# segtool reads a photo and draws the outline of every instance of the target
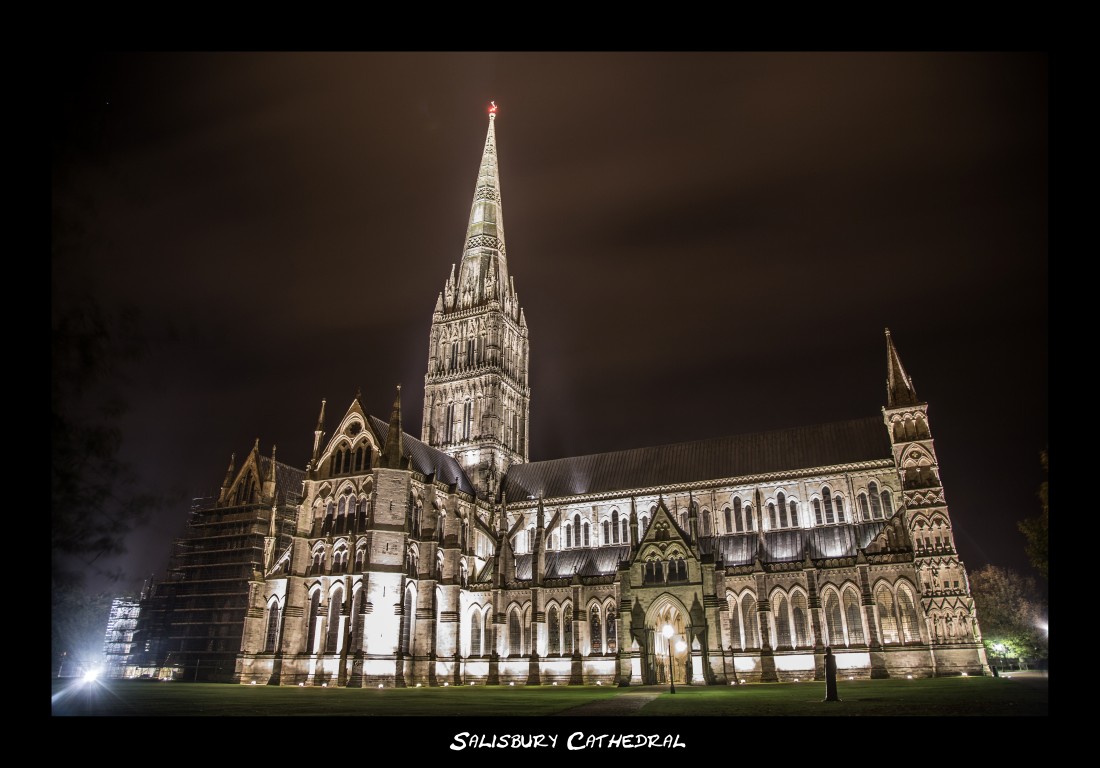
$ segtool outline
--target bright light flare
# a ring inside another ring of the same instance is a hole
[[[91,668],[85,672],[82,678],[84,683],[88,683],[95,682],[99,675],[99,670],[95,668]]]

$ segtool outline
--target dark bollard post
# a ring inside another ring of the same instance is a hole
[[[832,652],[831,647],[827,647],[825,655],[826,675],[826,702],[840,701],[837,691],[837,672],[836,659]]]

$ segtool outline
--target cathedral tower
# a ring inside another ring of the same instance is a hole
[[[430,334],[429,353],[425,387],[422,441],[456,458],[481,498],[495,495],[499,479],[511,464],[527,463],[530,390],[528,380],[528,329],[512,280],[508,275],[494,123],[497,109],[494,102],[489,111],[489,123],[457,279],[454,266],[436,303]]]

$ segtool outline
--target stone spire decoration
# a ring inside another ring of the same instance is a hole
[[[910,406],[921,402],[917,396],[911,377],[907,376],[893,342],[889,328],[885,328],[885,333],[887,345],[887,362],[888,368],[887,391],[887,402],[889,408]]]
[[[316,426],[312,455],[310,465],[312,469],[316,470],[319,461],[322,444],[321,442],[324,435],[324,424],[326,400],[322,399],[321,407]]]
[[[391,413],[385,444],[381,459],[381,466],[392,469],[402,469],[403,453],[401,418],[401,388],[399,383]]]

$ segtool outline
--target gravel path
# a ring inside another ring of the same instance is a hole
[[[665,686],[642,686],[625,688],[621,692],[610,698],[588,703],[557,713],[558,716],[612,716],[631,715],[636,713],[650,702],[666,691]]]

